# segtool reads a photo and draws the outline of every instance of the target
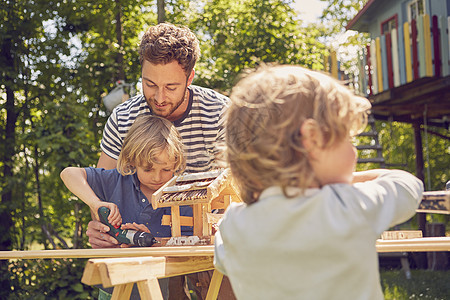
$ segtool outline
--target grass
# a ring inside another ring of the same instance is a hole
[[[386,300],[420,299],[445,300],[450,299],[450,271],[411,270],[411,279],[406,279],[405,274],[402,270],[385,270],[381,269],[381,282],[384,295]]]

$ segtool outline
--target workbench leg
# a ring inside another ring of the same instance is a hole
[[[222,273],[215,269],[209,286],[206,298],[206,300],[213,300],[217,299],[220,288],[222,281],[224,275]]]
[[[137,282],[137,284],[141,300],[163,300],[163,298],[160,286],[157,278],[153,278],[146,280]]]
[[[133,283],[127,283],[129,284],[124,284],[118,285],[114,287],[112,295],[111,300],[117,300],[128,299],[130,298],[133,286]]]

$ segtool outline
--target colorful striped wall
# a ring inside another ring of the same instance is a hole
[[[409,23],[407,22],[388,33],[374,39],[359,53],[358,58],[359,75],[353,78],[353,88],[362,95],[378,94],[384,91],[413,81],[425,77],[444,77],[449,75],[450,37],[447,29],[450,25],[450,17],[424,15]],[[335,78],[339,78],[338,63],[337,59],[329,59],[325,70],[331,73]]]

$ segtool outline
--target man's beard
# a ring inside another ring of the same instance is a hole
[[[181,99],[172,106],[168,112],[166,112],[165,108],[163,111],[159,110],[154,99],[148,99],[144,94],[144,97],[146,101],[150,107],[154,115],[168,119],[178,108],[182,105],[186,98],[187,87],[185,87],[185,90]],[[154,107],[152,105],[153,103]]]

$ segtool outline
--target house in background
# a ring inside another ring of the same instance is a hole
[[[369,0],[363,8],[348,24],[346,29],[369,33],[371,41],[360,55],[360,67],[358,79],[354,85],[359,93],[369,98],[373,106],[372,114],[376,120],[387,120],[411,123],[415,130],[416,166],[416,173],[419,178],[424,179],[421,131],[428,126],[435,126],[449,128],[450,120],[450,67],[449,24],[450,0]]]
[[[357,92],[367,97],[372,103],[372,116],[377,120],[396,121],[413,124],[415,139],[416,165],[416,176],[424,181],[424,167],[422,141],[422,131],[432,132],[431,127],[441,127],[449,129],[450,121],[450,46],[449,41],[450,13],[450,0],[370,0],[347,25],[345,29],[369,33],[371,41],[360,54],[358,79],[353,85]],[[419,227],[426,237],[426,214],[418,213]],[[448,135],[444,136],[440,135],[444,139],[450,139]]]

